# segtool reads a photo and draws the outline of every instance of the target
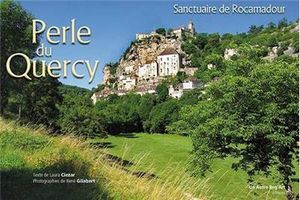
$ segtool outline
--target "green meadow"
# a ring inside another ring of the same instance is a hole
[[[127,167],[130,168],[134,168],[139,170],[148,171],[164,179],[166,172],[171,168],[180,173],[186,170],[189,161],[190,153],[192,149],[192,144],[189,137],[167,134],[152,134],[139,133],[135,134],[126,134],[115,136],[110,136],[104,139],[92,139],[88,141],[95,146],[102,148],[109,153],[133,164]],[[251,185],[248,185],[247,180],[247,174],[241,170],[236,171],[231,168],[231,164],[236,160],[232,158],[228,158],[223,160],[218,160],[213,163],[212,171],[204,178],[208,189],[205,194],[212,197],[212,199],[285,199],[285,192],[283,188],[279,189],[279,185],[274,179],[261,176],[256,177],[257,184],[253,185],[258,189],[250,189]],[[295,178],[294,189],[298,192],[298,185]],[[273,188],[269,190],[264,188],[266,186],[273,186]],[[194,178],[196,182],[198,178]]]
[[[4,199],[28,200],[35,199],[53,199],[53,197],[63,199],[138,199],[239,199],[285,199],[284,190],[264,189],[264,186],[279,186],[276,182],[268,178],[256,177],[262,185],[253,191],[248,188],[246,172],[232,170],[231,165],[234,159],[218,160],[213,163],[213,169],[205,178],[191,177],[186,170],[192,146],[189,138],[184,136],[163,134],[144,134],[144,133],[113,136],[103,139],[98,138],[85,140],[71,135],[59,136],[49,136],[43,128],[33,128],[22,126],[10,121],[0,120],[0,136],[1,158],[0,164],[2,179],[1,189]],[[39,184],[33,183],[33,173],[45,173],[75,173],[77,178],[90,179],[95,179],[97,184],[69,184],[65,185],[55,184]],[[294,188],[297,192],[298,184],[294,183]]]
[[[112,159],[101,149],[87,145],[85,140],[79,138],[71,135],[59,136],[50,136],[44,128],[34,128],[27,126],[21,126],[14,122],[0,119],[0,146],[1,150],[0,154],[1,184],[1,197],[6,200],[62,199],[67,200],[89,200],[126,199],[130,200],[149,199],[158,199],[175,200],[195,198],[200,199],[210,199],[198,189],[205,189],[205,183],[194,184],[191,178],[182,174],[177,174],[170,171],[169,175],[171,179],[167,180],[154,176],[147,172],[138,171],[138,169],[126,169],[123,162],[116,159]],[[75,173],[75,179],[95,179],[96,184],[56,183],[40,183],[34,182],[34,179],[45,180],[53,179],[52,174]],[[39,178],[33,174],[46,173],[51,176]]]

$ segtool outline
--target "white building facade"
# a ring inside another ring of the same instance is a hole
[[[175,50],[171,48],[166,48],[160,55],[159,54],[157,58],[158,68],[159,66],[158,75],[161,76],[175,76],[178,72],[180,68],[181,62],[180,56],[178,52]]]
[[[129,76],[123,76],[125,75],[121,76],[118,82],[118,89],[121,90],[131,90],[135,88],[133,87],[135,87],[137,83],[137,79],[133,77]]]
[[[202,87],[202,83],[198,80],[194,78],[189,78],[191,79],[184,80],[184,83],[183,81],[182,86],[183,90],[191,90],[193,89]]]
[[[181,97],[184,93],[185,92],[198,88],[201,88],[203,85],[200,80],[197,79],[193,77],[191,77],[187,79],[183,81],[184,82],[177,85],[178,86],[173,87],[173,85],[170,85],[169,88],[169,96],[170,96],[177,99],[181,98]]]
[[[154,78],[158,76],[158,67],[157,62],[153,61],[155,62],[147,62],[143,65],[139,67],[138,74],[140,80],[146,80],[152,78]]]
[[[168,91],[168,93],[170,97],[178,99],[181,98],[181,97],[183,94],[182,84],[180,84],[175,87],[172,86],[174,85],[170,85]]]

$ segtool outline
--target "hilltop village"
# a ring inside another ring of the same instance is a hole
[[[94,104],[97,100],[105,98],[111,94],[115,94],[121,96],[130,93],[134,93],[142,95],[147,94],[156,94],[156,87],[163,82],[168,82],[168,92],[169,96],[178,99],[187,91],[206,86],[198,79],[193,74],[199,69],[191,64],[191,55],[188,54],[181,48],[187,38],[195,38],[196,32],[193,22],[189,21],[188,25],[172,29],[167,30],[160,28],[150,33],[137,33],[135,39],[125,51],[118,63],[111,63],[106,65],[103,70],[103,80],[101,84],[93,94],[91,98]],[[261,48],[262,58],[271,61],[282,54],[294,57],[298,57],[297,44],[291,40],[277,43],[275,37],[265,41],[265,44],[260,47],[257,45],[252,45],[251,48]],[[238,48],[235,44],[234,48],[226,45],[222,54],[222,59],[229,60],[232,56],[239,55]],[[207,62],[207,70],[213,70],[217,68],[216,59],[215,57],[214,60]],[[291,35],[299,30],[299,23],[294,23],[288,30]],[[180,83],[170,84],[170,79],[177,77],[182,74],[184,78]],[[252,31],[257,31],[258,27],[254,27]],[[213,81],[218,79],[218,76],[214,76]],[[280,32],[286,31],[283,27]]]
[[[102,85],[104,86],[102,90],[93,94],[92,99],[94,103],[99,99],[104,98],[112,94],[116,94],[121,96],[131,92],[143,95],[148,93],[155,94],[157,85],[162,81],[168,78],[176,76],[180,72],[184,73],[187,77],[183,82],[175,86],[171,85],[169,87],[169,96],[176,98],[180,98],[184,92],[193,89],[202,87],[201,81],[192,76],[197,69],[197,68],[190,66],[190,62],[188,56],[182,51],[181,46],[184,37],[193,37],[195,34],[195,29],[192,21],[189,21],[188,25],[173,29],[168,30],[166,33],[160,33],[159,29],[150,33],[137,33],[135,40],[125,52],[117,65],[115,66],[108,64],[104,67],[103,72],[104,75]]]

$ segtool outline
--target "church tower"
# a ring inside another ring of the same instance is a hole
[[[188,29],[192,34],[193,36],[195,34],[195,30],[192,20],[190,20],[188,24]]]

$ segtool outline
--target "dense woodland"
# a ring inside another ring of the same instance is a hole
[[[104,137],[109,134],[115,135],[122,133],[137,132],[179,134],[191,137],[193,142],[193,160],[192,165],[197,175],[204,175],[206,171],[210,169],[210,162],[216,158],[224,158],[228,156],[239,158],[239,162],[233,165],[234,168],[240,168],[248,172],[250,179],[257,173],[269,175],[272,168],[276,168],[278,173],[276,177],[286,188],[289,200],[292,198],[291,177],[295,172],[293,161],[298,156],[298,84],[298,71],[299,59],[283,53],[289,46],[295,48],[295,53],[299,52],[299,43],[298,32],[290,31],[296,26],[295,22],[288,22],[284,19],[278,22],[259,26],[252,25],[246,33],[221,35],[201,33],[192,38],[186,38],[182,47],[185,52],[191,56],[192,66],[199,67],[195,76],[206,84],[204,88],[185,93],[179,100],[168,97],[167,83],[175,84],[183,80],[184,75],[180,74],[176,77],[160,84],[157,88],[157,95],[144,95],[130,94],[123,96],[112,95],[100,101],[93,105],[90,98],[92,91],[61,84],[57,79],[49,78],[36,79],[32,81],[16,80],[8,76],[4,67],[8,56],[15,52],[25,52],[33,58],[37,45],[32,46],[30,30],[32,15],[23,10],[20,5],[10,1],[1,1],[1,86],[0,90],[1,102],[1,116],[17,119],[24,123],[41,124],[49,128],[49,132],[62,134],[71,133],[84,137]],[[225,48],[233,48],[239,52],[228,61],[223,58]],[[278,47],[278,57],[272,60],[264,59],[273,47]],[[22,71],[22,61],[16,61],[15,65]],[[206,68],[209,63],[216,65],[214,69]]]

